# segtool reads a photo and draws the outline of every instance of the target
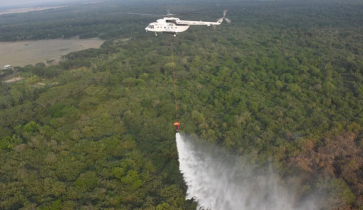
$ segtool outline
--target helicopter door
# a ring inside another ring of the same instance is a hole
[[[168,23],[167,26],[166,30],[169,32],[172,32],[174,29],[174,24],[172,23]]]

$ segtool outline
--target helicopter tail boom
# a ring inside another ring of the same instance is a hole
[[[224,10],[223,13],[223,17],[217,20],[217,22],[213,22],[197,21],[180,20],[177,20],[176,23],[178,24],[195,25],[199,25],[214,26],[219,25],[224,21],[222,20],[226,20],[227,23],[231,23],[231,20],[225,17],[227,12],[227,10]]]

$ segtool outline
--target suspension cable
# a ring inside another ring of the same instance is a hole
[[[172,59],[172,68],[174,81],[174,85],[175,99],[175,109],[178,110],[177,107],[177,99],[176,84],[176,79],[174,67],[173,51],[173,46],[172,42],[173,40],[171,37],[171,43]]]

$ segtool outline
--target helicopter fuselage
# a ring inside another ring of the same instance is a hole
[[[186,31],[190,26],[191,25],[202,25],[209,26],[213,25],[213,26],[222,24],[223,18],[220,19],[216,22],[195,21],[181,20],[179,18],[167,17],[162,18],[164,19],[159,19],[155,22],[151,23],[145,28],[146,32],[155,32],[155,36],[158,33],[170,33],[174,34],[174,36],[178,33]]]

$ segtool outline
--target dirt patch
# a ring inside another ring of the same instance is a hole
[[[34,11],[39,11],[51,9],[55,9],[60,8],[65,6],[57,6],[55,7],[33,7],[23,8],[9,9],[5,11],[0,11],[0,15],[8,14],[19,13],[24,13]]]
[[[8,42],[0,42],[0,66],[8,65],[17,66],[24,66],[30,64],[35,64],[41,62],[46,62],[46,60],[53,60],[57,63],[61,58],[61,56],[65,55],[71,52],[83,50],[91,48],[99,48],[104,41],[98,38],[84,39],[73,38],[71,39],[56,39],[48,40],[30,41]]]
[[[10,83],[22,80],[24,78],[20,77],[14,77],[16,78],[12,78],[4,81],[4,83]]]
[[[130,40],[132,38],[124,38],[120,39],[114,40],[114,43],[125,42]]]

